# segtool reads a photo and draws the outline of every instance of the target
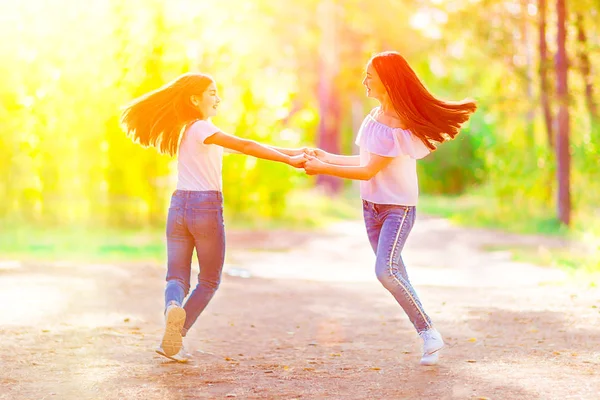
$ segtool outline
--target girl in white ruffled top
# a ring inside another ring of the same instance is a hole
[[[424,157],[436,148],[434,144],[444,142],[453,138],[458,134],[461,124],[467,121],[476,108],[475,101],[448,102],[437,99],[426,89],[404,58],[398,52],[384,52],[376,55],[369,61],[363,83],[367,89],[367,96],[377,99],[381,105],[368,114],[361,125],[356,140],[361,152],[356,156],[346,156],[328,153],[319,149],[313,150],[304,168],[309,175],[324,174],[350,179],[360,180],[360,189],[363,205],[363,212],[369,240],[376,255],[376,275],[385,288],[391,293],[405,312],[423,340],[422,365],[438,364],[439,352],[445,345],[441,335],[433,326],[409,280],[401,254],[404,245],[415,221],[418,196],[418,183],[416,167],[416,160]]]

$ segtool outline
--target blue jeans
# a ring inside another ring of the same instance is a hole
[[[408,236],[414,224],[416,216],[416,207],[409,206],[377,204],[363,200],[363,211],[368,237],[376,256],[376,274],[378,279],[393,296],[403,309],[416,329],[419,333],[432,327],[431,321],[425,312],[419,299],[407,276],[406,269],[402,259],[401,252]]]
[[[167,306],[172,300],[185,308],[186,318],[182,334],[185,335],[212,298],[219,286],[225,254],[225,239],[223,215],[223,198],[221,192],[215,191],[188,191],[176,190],[172,196],[168,216],[166,232],[167,240],[168,269],[166,277],[165,302]],[[191,271],[192,254],[195,247],[199,265],[198,283],[183,306],[183,301],[189,292]]]

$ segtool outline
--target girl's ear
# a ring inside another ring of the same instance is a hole
[[[195,106],[198,107],[201,102],[198,96],[196,95],[191,95],[190,98],[191,103]]]

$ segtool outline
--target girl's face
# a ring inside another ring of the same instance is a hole
[[[191,96],[191,101],[194,106],[200,111],[205,118],[208,118],[217,115],[218,104],[220,103],[221,99],[217,94],[217,90],[216,86],[214,82],[212,82],[203,93],[203,94],[199,96],[195,95]]]
[[[362,83],[367,89],[367,96],[374,98],[378,100],[383,101],[387,95],[387,92],[376,71],[374,67],[369,63],[366,70],[366,75],[362,82]]]

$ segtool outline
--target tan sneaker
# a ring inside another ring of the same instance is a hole
[[[166,321],[164,334],[159,349],[161,349],[166,357],[170,357],[176,355],[182,347],[182,331],[186,318],[186,312],[182,307],[176,304],[170,304],[167,308],[165,314],[165,319]]]

